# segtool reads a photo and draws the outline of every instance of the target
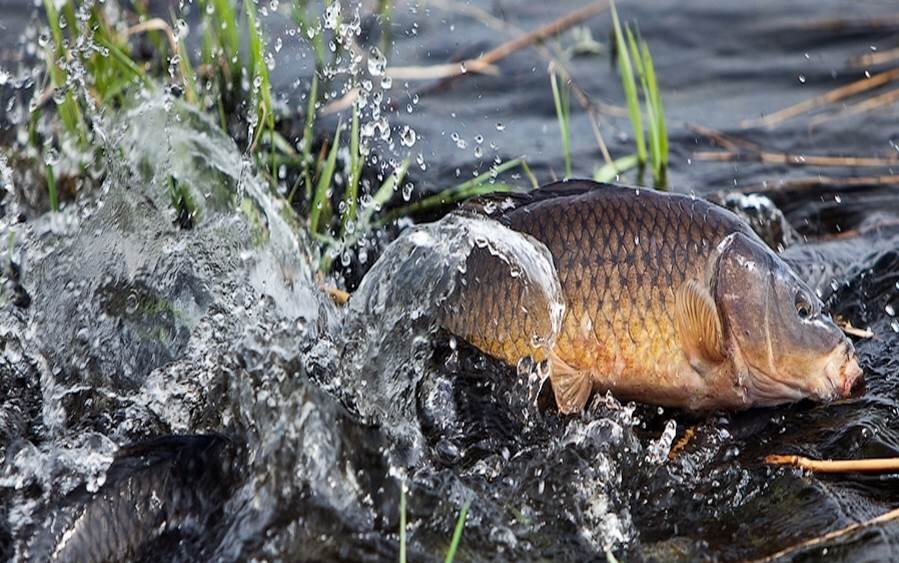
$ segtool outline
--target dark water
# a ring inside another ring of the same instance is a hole
[[[847,459],[899,455],[897,383],[899,330],[899,195],[894,184],[776,189],[780,179],[893,174],[889,168],[857,169],[700,162],[692,154],[712,145],[687,127],[697,123],[788,153],[895,155],[899,111],[895,106],[813,127],[804,115],[771,130],[741,130],[739,123],[865,76],[848,58],[899,43],[899,26],[868,23],[897,13],[894,2],[621,2],[621,15],[637,21],[654,54],[671,130],[671,185],[723,201],[734,189],[765,184],[787,227],[762,213],[758,227],[825,299],[832,313],[875,333],[855,343],[869,384],[863,399],[829,405],[809,404],[700,417],[597,397],[583,416],[563,419],[534,399],[528,376],[486,358],[436,328],[436,311],[451,294],[466,254],[482,240],[514,261],[540,264],[541,254],[498,226],[451,218],[405,233],[371,270],[347,310],[339,310],[316,290],[314,252],[232,142],[213,124],[159,93],[103,123],[108,142],[124,154],[99,188],[51,217],[26,197],[29,176],[15,176],[15,190],[4,199],[4,234],[16,233],[5,272],[8,301],[0,313],[0,556],[22,560],[109,558],[192,560],[397,560],[399,551],[400,489],[405,486],[410,560],[442,559],[462,503],[472,501],[458,556],[462,560],[605,560],[607,551],[624,560],[750,560],[894,508],[899,500],[899,484],[893,476],[816,476],[761,463],[772,452]],[[419,194],[451,185],[502,158],[525,155],[541,182],[562,174],[562,156],[545,61],[529,48],[499,62],[501,77],[469,76],[442,85],[394,83],[392,128],[414,127],[422,163],[409,172]],[[455,11],[399,3],[393,11],[394,65],[430,64],[471,57],[510,37]],[[886,523],[827,544],[827,557],[847,561],[896,559],[899,526]],[[301,106],[309,55],[285,35],[272,82],[289,108]],[[572,59],[571,74],[594,99],[622,106],[619,80],[606,55]],[[33,18],[31,5],[0,3],[1,67],[20,79],[30,63],[18,61],[17,33]],[[165,184],[172,172],[203,194],[202,219],[193,230],[179,229],[168,215]],[[475,4],[520,29],[531,29],[575,8],[569,3]],[[572,100],[574,175],[589,176],[600,159],[587,119]],[[631,152],[626,117],[602,114],[603,133],[614,156]],[[4,142],[14,144],[18,89],[2,86]],[[610,19],[605,13],[587,22],[594,38],[606,44]],[[672,461],[666,453],[690,427],[696,435]],[[837,17],[859,24],[821,29],[811,24]],[[546,286],[536,267],[525,269],[525,282]],[[816,560],[825,554],[822,545],[791,557]],[[287,29],[286,17],[268,18],[273,34]],[[378,246],[355,275],[372,266]],[[385,160],[400,150],[383,147]]]

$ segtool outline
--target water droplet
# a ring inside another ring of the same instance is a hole
[[[482,156],[482,149],[479,145],[475,147],[474,152],[474,157],[480,159]]]
[[[187,37],[189,31],[189,27],[187,23],[184,19],[177,19],[175,26],[175,33],[176,39],[180,41]]]
[[[503,123],[499,122],[496,125],[496,130],[499,131],[504,131],[505,127],[505,126]]]
[[[400,138],[401,144],[406,147],[410,147],[414,145],[416,141],[416,132],[408,126],[404,126]]]
[[[798,77],[800,84],[805,84],[807,80],[806,76],[804,74],[800,74]]]
[[[474,141],[478,144],[479,144],[483,143],[484,139],[485,138],[481,135],[479,134],[474,137]]]
[[[381,78],[381,87],[386,90],[391,88],[392,86],[392,78],[386,74]]]
[[[899,333],[899,320],[893,320],[891,321],[890,326],[893,331],[897,333]]]
[[[283,46],[283,42],[280,36],[275,41],[274,48],[276,53],[280,52]]]
[[[49,32],[43,30],[38,37],[38,45],[43,48],[47,46],[49,42],[50,38]]]
[[[406,183],[403,187],[402,192],[402,196],[405,201],[410,201],[414,186],[412,183]]]
[[[381,52],[375,45],[370,50],[367,64],[369,73],[373,76],[380,76],[384,74],[387,62],[386,59]]]
[[[55,166],[59,161],[59,154],[57,150],[53,147],[49,147],[44,154],[44,159],[45,163],[49,166]]]
[[[891,316],[891,317],[895,316],[895,311],[894,307],[890,304],[887,304],[884,309],[887,315]]]
[[[328,29],[337,29],[340,18],[340,2],[333,2],[325,9],[324,20],[324,26]]]

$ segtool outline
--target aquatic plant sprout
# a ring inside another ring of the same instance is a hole
[[[557,73],[551,67],[550,72],[550,77],[554,103],[560,130],[562,144],[564,163],[565,177],[568,178],[572,176],[572,171],[570,141],[570,108],[569,93],[567,85],[559,86],[558,82]]]
[[[461,538],[468,512],[472,501],[469,499],[464,502],[459,514],[455,527],[450,545],[444,561],[446,563],[453,563]]]
[[[665,187],[668,162],[668,139],[663,106],[652,60],[648,46],[630,26],[621,27],[614,1],[610,2],[617,57],[617,62],[633,132],[638,166],[643,168],[648,162],[652,168],[655,187]],[[643,111],[648,122],[649,150],[647,155],[646,135],[643,122]],[[637,83],[638,78],[643,99],[642,109],[639,98]]]

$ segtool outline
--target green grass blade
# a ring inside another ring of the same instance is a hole
[[[314,24],[310,24],[310,20],[314,20],[316,16],[310,18],[308,11],[310,3],[306,0],[296,0],[293,5],[292,14],[294,22],[297,24],[299,34],[305,41],[311,45],[316,63],[316,72],[320,72],[325,66],[325,52],[324,35],[321,31],[317,31]],[[309,36],[310,29],[314,35],[310,40]]]
[[[571,177],[572,173],[570,146],[568,103],[566,103],[567,91],[563,94],[560,90],[557,78],[557,73],[553,70],[550,75],[551,86],[561,137],[566,178]]]
[[[641,165],[646,164],[647,152],[635,77],[628,48],[618,17],[614,1],[610,1],[610,5],[618,57],[618,65],[633,130],[637,154]]]
[[[257,147],[260,136],[267,126],[270,131],[274,129],[274,121],[269,73],[264,57],[265,44],[256,17],[256,9],[253,0],[244,0],[248,20],[249,34],[249,46],[250,68],[253,78],[253,84],[252,91],[255,98],[254,102],[256,107],[257,122],[251,147]],[[258,88],[255,84],[257,80],[260,82]]]
[[[51,165],[47,164],[46,167],[47,182],[49,201],[51,210],[55,212],[59,211],[57,186],[54,171]]]
[[[654,114],[656,120],[660,146],[659,150],[660,154],[660,161],[663,167],[667,168],[669,153],[669,146],[667,128],[665,118],[664,109],[651,55],[647,43],[641,40],[641,50],[645,72]]]
[[[214,26],[216,29],[216,36],[219,40],[225,59],[225,64],[230,67],[239,59],[240,39],[239,31],[237,27],[237,18],[234,6],[236,3],[231,0],[211,0],[214,8],[213,13]],[[235,75],[238,73],[231,73]]]
[[[60,22],[60,16],[57,10],[54,0],[44,0],[44,5],[53,40],[53,47],[47,49],[47,62],[52,83],[57,88],[65,87],[67,76],[67,72],[56,63],[64,57],[65,53],[64,39]],[[63,101],[58,104],[58,111],[65,130],[83,145],[87,143],[87,134],[80,108],[71,92],[66,92]]]
[[[387,178],[373,196],[371,204],[360,214],[361,223],[366,226],[371,225],[371,218],[375,211],[381,209],[390,199],[395,190],[403,181],[410,165],[411,161],[411,156],[407,156],[396,171]]]
[[[197,79],[192,66],[186,49],[183,40],[179,40],[179,65],[181,70],[186,97],[187,101],[192,104],[196,104],[198,101]]]
[[[406,563],[406,502],[404,484],[401,483],[400,492],[400,542],[399,563]]]
[[[313,74],[312,81],[308,95],[307,110],[303,135],[303,156],[306,193],[306,201],[309,201],[312,195],[311,180],[312,182],[312,173],[311,169],[312,163],[311,150],[313,141],[314,125],[317,111],[316,106],[317,102],[318,82],[317,74]]]
[[[619,158],[596,169],[593,177],[594,181],[601,182],[609,182],[614,181],[623,173],[638,166],[639,162],[638,158],[636,154],[632,154]]]
[[[342,225],[344,232],[348,224],[355,220],[356,216],[358,197],[363,161],[360,153],[359,132],[359,114],[358,107],[353,105],[352,120],[350,142],[350,177],[345,196],[345,212],[343,218]]]
[[[504,163],[467,181],[418,201],[392,210],[377,220],[378,225],[386,224],[400,217],[407,216],[461,201],[477,195],[492,193],[519,191],[516,187],[502,183],[489,183],[497,175],[518,166],[524,161],[520,157]]]
[[[635,68],[643,97],[646,116],[648,124],[649,150],[650,161],[654,179],[658,178],[660,155],[660,146],[656,119],[649,86],[637,37],[630,26],[626,25],[625,30],[630,56]]]
[[[98,34],[95,37],[95,41],[107,49],[108,49],[113,61],[119,66],[121,70],[138,78],[148,87],[152,87],[153,83],[145,74],[141,68],[126,54],[118,47],[102,36]]]
[[[460,541],[471,502],[470,500],[466,500],[463,505],[456,523],[451,542],[444,561],[446,563],[452,563],[454,559]]]
[[[531,184],[533,189],[537,189],[539,186],[539,184],[536,177],[531,170],[526,160],[523,157],[521,160],[521,166],[525,174],[528,178]]]
[[[625,25],[625,31],[630,54],[640,83],[648,125],[650,161],[654,179],[659,179],[661,157],[657,121],[655,114],[651,91],[637,37],[629,25]]]
[[[322,209],[328,200],[328,193],[333,177],[336,161],[336,157],[340,145],[341,123],[338,123],[337,129],[334,136],[332,145],[328,154],[325,165],[319,177],[313,201],[310,209],[309,224],[309,230],[314,233],[319,231],[319,221]]]

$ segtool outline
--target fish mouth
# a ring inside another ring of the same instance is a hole
[[[853,399],[862,396],[865,389],[864,374],[858,362],[853,346],[847,342],[843,342],[829,354],[824,365],[812,370],[811,377],[801,379],[777,378],[763,370],[751,370],[746,383],[753,404],[757,406],[769,406],[798,401],[807,398],[822,402],[829,402],[842,399]]]
[[[853,346],[845,343],[835,350],[825,368],[825,376],[832,386],[834,398],[844,399],[857,398],[863,395],[865,388],[864,373],[859,364]]]
[[[841,398],[856,398],[860,397],[864,394],[865,388],[864,374],[854,354],[848,352],[846,360],[843,364],[840,371],[840,380],[839,390]]]

